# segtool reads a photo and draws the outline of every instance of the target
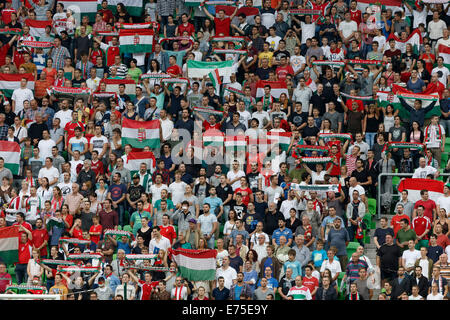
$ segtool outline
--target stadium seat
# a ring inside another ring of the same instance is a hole
[[[446,167],[449,155],[449,153],[445,152],[444,151],[441,155],[441,162],[440,164],[441,168],[445,168]]]
[[[132,227],[129,225],[125,225],[123,228],[124,231],[132,232]]]
[[[118,230],[122,230],[122,226],[120,225],[118,225]]]
[[[372,198],[368,198],[368,209],[371,216],[372,214],[372,216],[376,214],[376,199]]]
[[[355,250],[360,246],[359,242],[349,242],[347,246],[347,253],[349,260],[350,260],[353,253],[357,251]]]

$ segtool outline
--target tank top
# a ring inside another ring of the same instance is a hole
[[[385,116],[384,118],[385,132],[389,132],[390,128],[394,126],[394,116]]]
[[[375,116],[373,117],[367,117],[367,121],[366,132],[375,133],[377,132],[379,123],[380,123],[380,121],[378,118],[377,120]]]

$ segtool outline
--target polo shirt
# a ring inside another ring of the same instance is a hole
[[[285,228],[282,232],[280,229],[276,229],[273,233],[272,238],[275,239],[277,245],[281,244],[280,243],[279,240],[281,236],[285,236],[287,241],[293,238],[292,231],[291,229],[287,228]]]

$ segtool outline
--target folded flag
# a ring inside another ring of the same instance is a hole
[[[415,29],[406,40],[402,40],[396,36],[392,33],[389,36],[386,41],[385,47],[385,51],[389,49],[389,40],[394,39],[396,44],[396,48],[400,50],[403,53],[407,52],[406,51],[406,44],[409,44],[408,43],[412,45],[413,51],[416,55],[417,53],[418,55],[420,46],[423,42],[422,36],[420,31],[419,29]]]
[[[19,226],[11,226],[9,227],[0,228],[0,260],[7,264],[10,264],[18,262],[19,238]]]
[[[46,265],[65,265],[67,266],[74,265],[76,264],[72,261],[62,260],[44,259],[41,262]]]
[[[225,138],[223,133],[220,131],[216,129],[207,129],[203,134],[203,144],[206,148],[206,146],[219,147],[219,148],[223,147]]]
[[[147,146],[151,148],[160,148],[160,124],[159,120],[144,121],[140,121],[132,120],[124,118],[122,124],[122,145],[130,144],[134,148],[143,148]]]
[[[48,26],[52,27],[53,26],[52,21],[42,21],[38,20],[26,19],[24,24],[30,27],[30,35],[34,37],[34,38],[38,40],[43,36],[45,36],[45,28]]]
[[[170,74],[164,73],[144,73],[146,74],[141,74],[141,79],[158,79],[171,78]]]
[[[445,66],[450,69],[450,46],[447,46],[443,44],[440,44],[438,47],[438,56],[439,56],[443,57]]]
[[[68,255],[68,259],[73,260],[83,260],[96,259],[100,259],[104,256],[100,253],[83,253],[75,254],[77,253],[72,253]]]
[[[412,149],[422,151],[426,149],[425,145],[421,143],[401,142],[389,142],[385,144],[382,151],[386,152],[390,150],[395,148],[402,149]]]
[[[189,60],[187,61],[188,73],[188,78],[201,78],[206,75],[206,76],[211,72],[212,72],[216,69],[220,70],[219,71],[219,76],[231,76],[233,69],[233,60],[222,61],[218,62],[209,62]]]
[[[320,138],[325,139],[335,139],[344,140],[348,140],[352,141],[352,135],[349,133],[340,133],[342,134],[334,133],[319,133],[318,135],[320,140]]]
[[[256,98],[260,98],[264,96],[264,87],[268,84],[271,88],[271,94],[274,98],[279,99],[280,95],[284,92],[287,96],[288,95],[288,91],[286,82],[284,81],[275,81],[259,80],[256,85],[257,90],[256,94]]]
[[[179,274],[190,281],[210,281],[215,279],[216,271],[216,261],[217,251],[213,249],[202,250],[180,249],[167,249],[178,267]]]
[[[153,41],[154,39],[154,31],[151,29],[122,29],[119,31],[120,53],[137,53],[152,52]]]
[[[397,188],[400,193],[404,190],[408,190],[408,199],[414,203],[421,200],[420,191],[423,190],[427,190],[429,195],[429,199],[434,200],[432,201],[437,201],[438,198],[443,196],[444,182],[438,180],[417,178],[408,178],[401,180]]]
[[[4,167],[10,169],[13,175],[17,175],[19,174],[20,162],[20,156],[21,150],[19,144],[13,141],[0,141],[0,155],[4,160]]]
[[[51,48],[55,45],[51,42],[47,42],[33,41],[22,41],[21,44],[22,47],[39,48]]]
[[[128,260],[156,260],[158,255],[154,254],[126,254],[125,257]]]
[[[225,138],[224,142],[227,152],[240,151],[245,151],[247,146],[247,143],[245,135],[241,135],[237,136],[226,135]]]
[[[346,62],[353,65],[355,64],[364,65],[374,65],[379,66],[384,64],[383,61],[379,60],[362,60],[348,59]]]
[[[22,35],[23,32],[22,29],[18,28],[0,28],[0,34],[5,35]]]
[[[144,23],[121,23],[120,26],[121,29],[144,29],[153,28],[154,25],[153,22],[148,22]]]
[[[328,163],[333,161],[333,158],[331,157],[300,157],[301,161],[305,163],[318,164],[323,164]]]
[[[292,132],[269,132],[271,131],[267,132],[267,139],[269,140],[271,145],[275,145],[274,144],[279,146],[281,150],[287,152],[291,141]]]
[[[156,166],[156,160],[154,155],[153,152],[149,151],[142,151],[144,152],[136,151],[132,151],[127,155],[127,159],[125,164],[123,165],[126,169],[130,170],[131,176],[132,176],[140,170],[140,166],[143,162],[147,165],[147,169],[149,170],[153,170]]]
[[[314,60],[312,63],[312,65],[317,65],[321,66],[323,65],[327,65],[335,67],[343,67],[347,64],[346,63],[345,61],[338,61],[320,60]]]
[[[220,92],[220,86],[222,83],[219,73],[219,71],[217,68],[208,74],[208,75],[215,89],[215,92],[218,93]]]
[[[309,185],[291,184],[291,189],[296,190],[302,192],[308,192],[312,191],[321,192],[340,192],[340,185],[338,184],[334,184],[314,185]]]
[[[374,96],[355,96],[347,94],[343,92],[340,92],[342,96],[343,96],[349,99],[358,100],[367,101],[376,100],[372,97]]]
[[[135,99],[136,91],[136,83],[133,79],[128,80],[124,79],[102,79],[101,81],[105,83],[106,85],[106,92],[112,92],[116,93],[119,92],[119,85],[124,83],[125,87],[125,93],[129,96],[132,101]]]

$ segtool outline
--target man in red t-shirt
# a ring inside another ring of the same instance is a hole
[[[358,27],[362,20],[362,15],[361,11],[357,9],[357,1],[353,0],[350,4],[350,8],[351,20],[355,21],[357,23]]]
[[[280,60],[280,66],[277,67],[276,72],[277,76],[279,80],[285,80],[288,74],[294,74],[294,70],[293,70],[292,66],[287,63],[287,59],[286,56],[282,56]]]
[[[65,134],[65,141],[66,145],[68,145],[68,141],[73,137],[75,136],[75,128],[80,127],[83,133],[85,130],[85,128],[83,123],[79,121],[78,120],[78,112],[74,112],[76,111],[72,112],[72,121],[67,123],[65,126],[64,130]]]
[[[36,229],[32,231],[32,239],[33,249],[41,250],[40,251],[40,257],[42,258],[46,258],[47,256],[47,246],[49,238],[48,232],[43,226],[43,221],[40,217],[36,221]]]
[[[429,194],[427,190],[420,190],[421,200],[417,201],[415,204],[412,216],[414,219],[417,215],[417,210],[418,206],[422,205],[424,208],[424,216],[428,217],[431,222],[435,220],[437,215],[436,204],[433,200],[429,199]]]
[[[103,20],[107,23],[112,23],[113,18],[113,14],[111,10],[109,9],[108,8],[108,2],[107,0],[103,0],[101,5],[102,9],[98,10],[98,13],[102,16]],[[126,22],[128,22],[127,20]]]
[[[415,231],[419,241],[422,240],[428,240],[428,233],[430,229],[431,231],[431,222],[429,218],[425,216],[424,215],[424,207],[420,204],[417,208],[417,215],[412,221],[411,226],[414,231]]]
[[[31,231],[26,228],[22,226],[19,226],[19,231],[21,231],[19,243],[18,262],[16,265],[15,272],[18,285],[26,281],[27,271],[27,265],[32,256],[32,235]]]
[[[32,228],[31,224],[25,221],[25,217],[24,213],[20,212],[19,212],[17,213],[16,214],[16,222],[12,225],[22,226],[31,232],[32,232]],[[20,233],[24,233],[24,231],[20,231]]]
[[[139,279],[136,275],[129,271],[128,273],[133,280],[133,281],[137,283],[140,288],[140,293],[139,300],[150,300],[150,297],[153,290],[158,286],[159,282],[160,281],[152,281],[152,277],[151,273],[147,271],[144,276],[145,281]]]
[[[308,265],[305,268],[305,275],[302,280],[303,280],[303,285],[307,287],[310,291],[313,300],[315,300],[315,294],[319,286],[319,283],[317,278],[313,276],[312,275],[312,267]]]
[[[181,16],[182,22],[178,27],[178,35],[181,36],[182,36],[184,31],[187,31],[190,37],[191,36],[195,33],[195,26],[194,28],[193,24],[189,23],[188,19],[188,15],[185,13],[184,12]]]
[[[397,211],[396,215],[392,218],[391,222],[391,226],[392,226],[394,233],[395,238],[397,234],[397,233],[401,228],[401,226],[400,221],[403,219],[407,219],[410,224],[410,217],[403,213],[404,208],[403,205],[404,204],[398,203],[397,206]]]
[[[176,77],[182,74],[182,70],[181,69],[177,64],[176,57],[172,55],[172,56],[169,57],[169,65],[171,65],[167,68],[166,73],[170,74],[172,77]]]
[[[162,218],[162,225],[159,226],[160,230],[160,234],[168,239],[172,245],[174,244],[177,238],[177,235],[175,229],[169,222],[169,215],[165,214],[164,214]]]
[[[4,45],[0,39],[0,66],[2,66],[6,64],[5,59],[6,55],[7,55],[10,48],[13,43],[17,38],[19,36],[15,35],[14,35],[8,43],[5,44]]]
[[[241,194],[242,198],[242,202],[243,202],[245,206],[248,206],[249,202],[253,202],[253,195],[252,191],[249,187],[247,182],[247,178],[245,177],[241,177],[240,180],[241,186],[236,189],[234,193],[234,197],[232,198],[236,199],[236,196],[238,193]]]
[[[216,13],[217,17],[214,17],[206,8],[206,6],[202,6],[205,13],[210,19],[214,21],[215,27],[215,34],[218,36],[229,36],[230,34],[230,28],[231,22],[238,10],[238,7],[236,7],[234,12],[233,13],[230,17],[226,17],[225,15],[225,11],[222,9],[217,12]]]
[[[2,262],[0,262],[0,293],[4,293],[8,285],[9,285],[12,283],[12,279],[10,274],[6,272],[6,264]]]
[[[95,243],[97,245],[100,240],[100,237],[102,233],[102,227],[99,223],[99,218],[98,216],[94,216],[92,217],[93,225],[90,227],[89,232],[91,241]]]

